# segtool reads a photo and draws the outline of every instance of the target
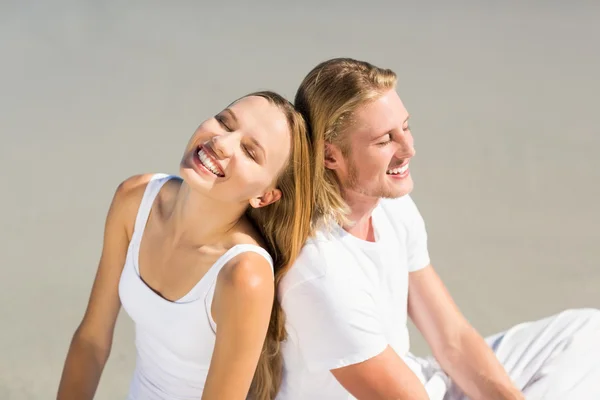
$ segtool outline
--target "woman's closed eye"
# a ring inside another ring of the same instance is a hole
[[[254,150],[248,146],[243,144],[242,143],[242,148],[245,154],[253,160],[256,161],[256,154]]]
[[[224,129],[228,132],[232,132],[232,130],[230,126],[228,124],[227,118],[223,115],[220,114],[215,117],[215,118]]]

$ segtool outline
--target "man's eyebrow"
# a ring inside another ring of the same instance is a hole
[[[371,139],[372,141],[378,140],[384,136],[391,133],[393,131],[389,130],[385,130],[387,131],[383,131],[374,133]]]

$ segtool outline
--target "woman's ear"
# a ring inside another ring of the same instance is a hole
[[[254,208],[259,208],[264,207],[277,201],[281,198],[282,192],[278,189],[272,189],[261,196],[250,199],[250,205]]]

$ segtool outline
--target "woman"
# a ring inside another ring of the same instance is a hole
[[[180,178],[161,174],[135,176],[124,181],[117,189],[106,220],[103,250],[86,312],[73,337],[66,360],[58,392],[58,399],[92,399],[110,351],[115,323],[121,304],[136,324],[137,360],[129,395],[129,399],[245,399],[272,399],[277,392],[281,376],[279,344],[285,334],[280,309],[274,298],[274,276],[276,283],[296,257],[309,234],[312,212],[311,153],[303,119],[288,101],[273,92],[258,92],[241,98],[214,117],[202,123],[189,141],[180,164]]]

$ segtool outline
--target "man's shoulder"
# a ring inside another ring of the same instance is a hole
[[[336,271],[339,265],[341,259],[347,257],[345,248],[340,236],[335,230],[321,230],[316,232],[314,236],[308,239],[301,251],[298,257],[289,270],[282,279],[279,286],[279,290],[280,296],[298,285],[312,285],[310,284],[326,285],[328,281],[335,279]]]
[[[384,198],[380,200],[380,207],[388,212],[398,214],[400,215],[414,213],[416,210],[418,213],[417,207],[414,201],[410,195],[406,193],[406,195],[396,198]]]
[[[383,212],[387,219],[397,224],[411,224],[416,220],[423,219],[418,208],[410,195],[408,194],[398,198],[385,198],[380,201],[379,207]]]

